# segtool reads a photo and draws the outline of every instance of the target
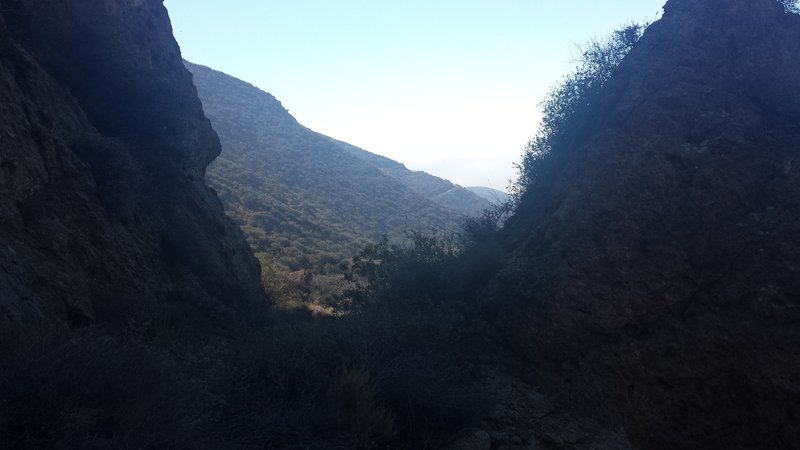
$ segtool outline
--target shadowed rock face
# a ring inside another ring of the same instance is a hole
[[[535,362],[541,376],[582,406],[615,425],[624,426],[632,441],[643,448],[797,448],[800,444],[800,345],[800,120],[800,16],[785,14],[778,3],[771,0],[670,0],[660,21],[654,23],[620,66],[588,118],[576,128],[563,162],[527,193],[516,217],[508,221],[508,238],[517,250],[487,292],[502,304],[496,323],[510,345]]]
[[[0,268],[0,320],[22,321],[37,320],[83,324],[99,319],[166,313],[178,321],[197,321],[216,325],[243,310],[258,308],[265,302],[260,286],[258,265],[237,228],[225,216],[217,198],[204,181],[205,168],[220,151],[218,139],[204,115],[189,74],[183,66],[165,8],[158,0],[0,0],[3,21],[0,25],[0,106]]]

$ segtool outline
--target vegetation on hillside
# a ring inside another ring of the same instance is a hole
[[[344,150],[356,157],[371,164],[379,169],[385,174],[393,178],[421,196],[457,213],[469,217],[475,217],[492,206],[492,202],[473,192],[468,188],[456,185],[449,181],[432,175],[422,171],[413,171],[408,169],[402,164],[385,157],[367,152],[344,142],[334,141]]]
[[[0,346],[0,440],[16,448],[78,448],[83,446],[129,448],[393,448],[398,449],[441,448],[486,412],[487,398],[473,369],[490,330],[475,309],[474,289],[489,277],[503,256],[496,242],[477,232],[481,226],[455,237],[412,233],[404,244],[384,240],[368,247],[354,258],[350,275],[352,282],[334,317],[276,311],[268,323],[242,323],[226,332],[186,333],[191,326],[166,317],[132,321],[122,329],[98,326],[70,331],[38,329],[3,335]]]
[[[264,284],[279,303],[302,304],[315,294],[303,269],[313,267],[316,274],[346,273],[347,285],[331,287],[327,295],[337,300],[332,315],[274,311],[269,319],[192,334],[192,318],[164,314],[130,321],[122,330],[99,325],[75,330],[29,330],[0,335],[0,440],[16,448],[73,448],[85,446],[133,448],[438,448],[448,443],[486,411],[486,396],[473,368],[493,333],[484,316],[478,293],[503,263],[507,253],[497,232],[512,210],[509,202],[470,219],[457,231],[439,233],[409,232],[400,237],[369,241],[387,225],[395,229],[422,229],[441,224],[441,210],[427,203],[412,215],[392,215],[414,198],[379,173],[355,164],[360,183],[374,181],[368,194],[333,173],[348,160],[321,150],[305,153],[279,151],[294,145],[304,148],[322,138],[288,126],[289,133],[240,121],[216,121],[216,126],[229,150],[210,172],[210,179],[258,252]],[[546,103],[544,128],[528,147],[520,188],[526,189],[535,178],[540,158],[553,150],[576,115],[581,113],[642,29],[634,25],[614,34],[610,47],[590,44],[578,72],[557,88]],[[266,157],[246,143],[257,138],[273,142],[277,150]],[[221,103],[207,109],[212,117],[249,113],[226,110]],[[379,214],[357,226],[349,219]]]
[[[219,72],[187,63],[191,70],[206,112],[221,139],[223,152],[208,170],[209,184],[217,191],[228,214],[239,224],[262,263],[265,285],[275,298],[291,299],[286,305],[293,307],[329,299],[339,290],[341,277],[346,270],[350,256],[366,245],[386,235],[402,238],[406,229],[455,230],[462,219],[461,214],[436,203],[399,180],[397,173],[410,172],[398,163],[372,154],[314,132],[297,123],[274,97],[248,84]],[[426,174],[418,176],[444,190],[454,188],[450,182]],[[489,206],[487,202],[468,192],[483,206]],[[392,177],[383,170],[386,165],[392,165]]]
[[[542,104],[542,118],[539,130],[532,140],[525,147],[521,163],[518,167],[518,179],[512,186],[512,192],[519,200],[536,182],[538,177],[546,173],[555,173],[553,166],[559,164],[568,150],[576,124],[584,120],[605,84],[611,77],[614,71],[641,36],[647,25],[632,23],[615,31],[604,40],[592,40],[582,47],[575,71],[566,77],[551,90]]]
[[[123,326],[98,324],[66,329],[44,325],[0,331],[0,441],[10,448],[211,448],[402,449],[443,448],[487,413],[487,395],[477,373],[481,358],[491,349],[494,330],[481,291],[507,259],[510,248],[499,231],[515,205],[507,202],[469,219],[458,229],[437,207],[375,170],[322,145],[323,137],[303,130],[274,100],[256,105],[245,88],[227,95],[242,95],[241,111],[223,103],[208,109],[211,119],[272,108],[285,124],[276,128],[236,122],[215,122],[225,145],[239,156],[224,156],[208,175],[236,221],[243,227],[262,264],[262,282],[281,304],[305,304],[319,294],[335,300],[328,315],[312,315],[299,310],[260,312],[266,315],[215,328],[206,323],[225,323],[226,309],[214,304],[191,315],[169,303],[129,318]],[[526,149],[516,190],[517,199],[531,193],[570,149],[569,142],[577,123],[585,118],[611,75],[642,34],[643,26],[632,24],[614,32],[608,40],[592,42],[585,47],[575,73],[562,80],[545,102],[542,128]],[[258,138],[274,143],[277,150],[268,157],[248,144]],[[549,436],[546,445],[560,447],[587,443]],[[312,280],[342,273],[346,283],[321,284]],[[442,232],[412,231],[385,237],[385,230],[450,229]],[[334,175],[346,168],[353,180]],[[123,313],[123,304],[103,306]],[[307,153],[288,152],[288,148],[308,149]]]

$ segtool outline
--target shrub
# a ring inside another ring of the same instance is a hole
[[[447,291],[450,284],[449,276],[453,271],[460,249],[452,236],[440,236],[415,231],[407,232],[407,241],[402,243],[391,242],[386,238],[375,244],[369,245],[353,258],[352,270],[347,277],[356,287],[348,293],[355,302],[351,307],[359,307],[358,302],[368,298],[389,305],[400,303],[408,305],[423,303],[440,302],[449,297]]]
[[[553,88],[542,104],[542,122],[536,135],[525,147],[521,163],[518,167],[518,179],[511,187],[512,194],[518,199],[536,182],[544,160],[550,158],[554,152],[564,152],[566,139],[578,119],[587,113],[605,84],[611,77],[614,71],[642,35],[645,26],[633,23],[616,30],[606,40],[593,40],[582,47],[576,70]]]
[[[174,447],[187,445],[196,438],[191,423],[197,419],[179,371],[170,360],[137,344],[93,328],[77,332],[29,331],[3,335],[0,350],[0,441],[12,448],[115,448]]]
[[[791,13],[800,13],[800,0],[779,0],[779,1],[785,9],[786,12]]]
[[[343,430],[348,434],[347,439],[353,447],[364,448],[375,448],[390,442],[395,435],[394,416],[378,399],[379,389],[369,370],[363,367],[341,368],[335,376],[327,394],[328,420],[341,434]]]

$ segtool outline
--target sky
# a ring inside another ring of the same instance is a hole
[[[551,87],[574,68],[578,45],[594,38],[601,38],[622,24],[657,20],[665,0],[611,0],[603,2],[582,0],[234,0],[165,0],[184,59],[216,69],[249,82],[275,96],[301,124],[318,132],[401,162],[413,170],[423,170],[464,186],[486,186],[504,190],[515,175],[514,163],[519,162],[525,143],[535,135],[540,118],[539,105]]]

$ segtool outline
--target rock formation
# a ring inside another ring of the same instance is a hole
[[[800,220],[800,16],[786,13],[775,0],[669,0],[661,20],[651,25],[608,83],[589,116],[574,129],[561,163],[526,194],[516,216],[508,222],[506,240],[515,248],[512,258],[487,291],[498,303],[496,324],[508,343],[534,363],[529,372],[569,398],[577,408],[592,412],[608,425],[623,427],[633,443],[644,448],[798,448],[800,437]]]
[[[257,309],[265,302],[257,265],[238,228],[224,215],[220,202],[204,181],[206,167],[220,151],[219,140],[204,115],[189,73],[184,68],[165,8],[160,0],[0,0],[0,189],[0,323],[40,321],[81,325],[97,320],[164,313],[176,321],[198,321],[218,325],[238,311]]]

